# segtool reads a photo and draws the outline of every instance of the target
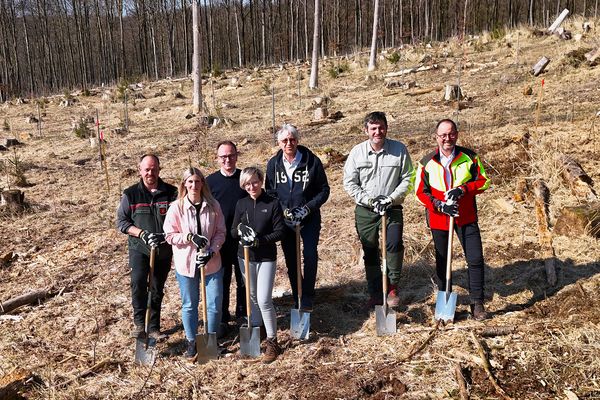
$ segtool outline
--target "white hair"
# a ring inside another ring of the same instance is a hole
[[[277,133],[277,140],[279,141],[286,137],[289,133],[290,134],[298,141],[300,140],[300,134],[298,130],[294,125],[286,123],[284,123],[280,130]]]

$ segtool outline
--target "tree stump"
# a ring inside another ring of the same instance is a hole
[[[325,119],[328,115],[328,111],[326,107],[322,106],[321,107],[317,107],[314,112],[314,115],[313,120],[316,121],[321,121]]]
[[[550,59],[544,56],[542,56],[534,66],[532,70],[532,75],[536,76],[540,75],[543,72],[550,61]]]
[[[463,98],[463,94],[461,89],[460,86],[456,85],[446,85],[443,100],[448,101],[450,101],[459,100]]]
[[[564,207],[561,211],[554,228],[554,233],[560,235],[571,237],[579,237],[585,235],[591,236],[596,238],[600,238],[600,205],[588,205]]]
[[[31,372],[18,368],[0,378],[0,399],[11,400],[23,399],[21,393],[26,389],[34,377],[36,381],[40,381]]]
[[[10,214],[22,212],[25,209],[24,194],[21,190],[14,189],[2,191],[0,195],[0,206]]]

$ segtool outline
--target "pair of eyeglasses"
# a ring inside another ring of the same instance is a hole
[[[453,138],[457,137],[458,133],[456,132],[450,132],[452,133],[442,134],[436,134],[437,137],[441,139],[444,139]]]
[[[284,138],[286,139],[282,139],[281,142],[285,144],[288,144],[288,142],[292,144],[296,143],[297,141],[297,139],[293,138]]]
[[[236,154],[230,154],[228,155],[219,155],[218,158],[219,158],[224,161],[224,160],[229,159],[231,160],[232,159],[236,158]]]
[[[249,181],[251,182],[246,182],[244,186],[247,187],[261,186],[262,184],[262,182],[258,181]]]

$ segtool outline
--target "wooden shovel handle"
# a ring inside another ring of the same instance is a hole
[[[301,264],[300,245],[300,237],[301,239],[300,230],[300,225],[296,225],[295,228],[296,251],[297,275],[297,283],[298,305],[299,310],[301,306],[302,290],[302,284],[303,280]]]
[[[388,290],[387,267],[387,213],[384,213],[381,217],[381,234],[382,242],[381,246],[382,260],[382,276],[383,298],[383,305],[384,313],[387,314],[387,294]]]
[[[249,247],[244,245],[244,261],[245,275],[246,303],[246,307],[248,322],[248,327],[250,327],[251,308],[250,293],[250,270],[249,266],[250,260]]]
[[[451,268],[452,258],[452,251],[454,232],[454,218],[455,217],[451,216],[449,222],[449,231],[447,252],[446,269],[446,283],[445,290],[446,288],[446,293],[450,293],[450,283],[452,267]]]

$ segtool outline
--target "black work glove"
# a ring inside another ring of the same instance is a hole
[[[371,205],[373,208],[374,212],[379,213],[377,214],[383,215],[387,209],[391,206],[392,202],[392,198],[388,196],[380,195],[371,200]]]
[[[439,206],[438,207],[438,211],[444,214],[448,215],[452,217],[457,217],[459,216],[458,207],[458,203],[453,203],[449,204],[449,202],[440,202]]]
[[[240,237],[240,244],[246,247],[258,247],[258,242],[255,231],[249,226],[242,223],[240,223],[237,228],[238,230],[238,234]]]
[[[189,233],[187,237],[188,241],[192,241],[194,243],[198,250],[202,249],[208,244],[208,240],[209,239],[204,236],[194,233]]]
[[[201,268],[206,266],[210,260],[214,255],[214,252],[211,250],[209,250],[204,253],[198,252],[196,256],[196,268]]]
[[[307,217],[311,210],[306,206],[299,206],[301,207],[296,207],[289,209],[284,210],[284,217],[288,223],[290,223],[293,227],[301,224],[303,220]]]
[[[455,202],[456,202],[465,194],[466,190],[467,189],[463,186],[459,186],[457,187],[449,190],[444,193],[445,200],[451,200]]]
[[[151,247],[157,247],[161,244],[165,242],[165,234],[163,233],[154,233],[143,230],[139,233],[139,238],[147,245]]]

